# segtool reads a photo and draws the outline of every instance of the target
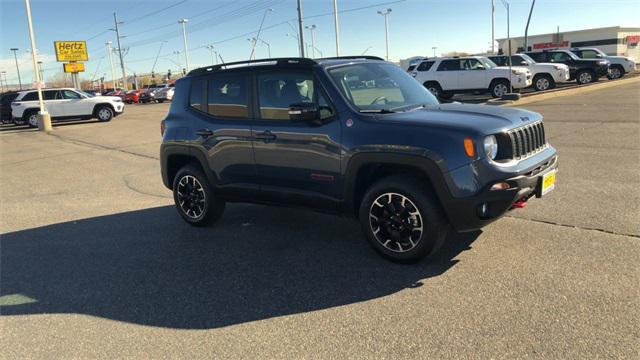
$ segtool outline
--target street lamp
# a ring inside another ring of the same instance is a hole
[[[108,40],[105,44],[107,47],[107,52],[109,56],[112,78],[112,83],[113,91],[117,90],[115,74],[115,66],[113,60],[113,53],[112,46],[111,48],[112,42]]]
[[[210,50],[211,57],[212,59],[212,63],[218,64],[217,59],[217,52],[213,49],[215,49],[214,45],[211,44],[206,46],[206,48]],[[215,57],[214,55],[215,53]]]
[[[436,57],[436,51],[437,47],[435,45],[433,48],[432,46],[433,53],[433,57]]]
[[[333,5],[334,22],[335,36],[336,57],[340,57],[339,33],[338,9],[337,4],[337,0],[334,0]]]
[[[273,11],[273,9],[269,8],[267,9],[266,9],[263,15],[256,37],[256,39],[259,39],[262,28],[267,14],[268,13]],[[252,47],[251,54],[250,52],[249,60],[251,60],[253,56],[254,58],[255,56],[255,48],[257,41],[254,41]]]
[[[174,53],[176,56],[176,64],[178,65],[179,69],[180,72],[182,67],[180,61],[180,55],[181,51],[179,50],[175,50],[177,51],[173,51],[173,55]]]
[[[246,39],[253,42],[254,42],[258,41],[267,46],[268,52],[268,57],[271,58],[270,44],[267,42],[261,39],[251,38],[253,39]],[[254,56],[255,58],[255,55]]]
[[[305,28],[309,30],[311,34],[311,42],[312,58],[315,58],[315,29],[317,28],[315,24],[313,24],[309,26],[305,26]]]
[[[188,48],[187,41],[186,28],[186,24],[188,21],[188,19],[181,19],[177,22],[182,25],[183,39],[184,45],[185,65],[186,71],[189,72],[189,67]]]
[[[247,38],[247,41],[249,41],[251,49],[251,51],[250,55],[249,60],[253,60],[255,57],[254,48],[257,41],[255,37],[253,38]]]
[[[19,85],[19,89],[22,90],[21,76],[20,73],[17,57],[17,51],[20,49],[16,48],[11,48],[10,51],[12,51],[14,54],[15,63],[18,77]]]
[[[385,25],[385,38],[386,56],[386,60],[389,61],[389,53],[388,32],[388,16],[392,11],[393,10],[389,8],[384,11],[378,11],[377,13],[383,16],[384,17]]]

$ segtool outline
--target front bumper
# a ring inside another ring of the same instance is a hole
[[[513,88],[517,88],[519,89],[528,87],[532,85],[532,78],[531,74],[525,74],[527,75],[522,74],[524,75],[517,75],[513,81],[513,85],[512,83]]]
[[[479,229],[502,217],[505,213],[514,208],[515,203],[520,204],[535,196],[539,196],[541,191],[541,180],[543,175],[557,169],[558,163],[557,154],[524,173],[503,179],[493,180],[474,195],[466,197],[449,199],[445,205],[447,215],[454,229],[458,231],[470,231]],[[493,184],[505,182],[510,185],[509,189],[501,190],[491,190]]]

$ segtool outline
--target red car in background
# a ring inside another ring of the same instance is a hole
[[[138,103],[140,98],[140,94],[141,94],[143,90],[139,89],[135,90],[128,90],[124,96],[124,102],[130,104],[134,103]]]

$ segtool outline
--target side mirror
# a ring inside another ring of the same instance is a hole
[[[525,61],[521,61],[520,64],[522,66],[529,66],[529,64]]]
[[[312,103],[295,103],[290,105],[288,111],[290,120],[294,122],[307,122],[314,123],[320,120],[320,113],[318,108],[316,104]]]

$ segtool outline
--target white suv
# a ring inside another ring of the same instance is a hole
[[[414,70],[411,75],[435,95],[444,99],[451,98],[455,93],[484,92],[490,92],[493,97],[500,97],[509,92],[509,84],[510,78],[514,89],[521,89],[529,86],[533,83],[531,73],[527,68],[513,67],[510,74],[508,67],[499,67],[487,58],[480,56],[429,58],[422,61]]]
[[[532,82],[532,86],[535,90],[540,91],[551,89],[555,87],[557,83],[566,82],[570,80],[570,70],[568,66],[564,64],[554,63],[538,63],[526,54],[517,54],[510,57],[504,55],[488,56],[489,59],[500,66],[508,66],[511,59],[512,66],[527,67],[532,73],[533,78]]]
[[[53,120],[73,119],[74,118],[87,119],[96,118],[100,121],[105,122],[122,113],[124,109],[124,103],[120,97],[110,96],[92,96],[79,90],[70,88],[58,88],[56,89],[43,89],[42,91],[46,109]],[[22,125],[27,124],[32,127],[38,127],[38,117],[39,107],[38,94],[36,90],[21,91],[11,104],[13,121],[17,125]]]
[[[622,56],[610,56],[596,48],[573,48],[569,50],[582,59],[605,59],[610,61],[608,79],[617,79],[622,77],[626,73],[632,72],[636,70],[636,62],[634,58]]]

